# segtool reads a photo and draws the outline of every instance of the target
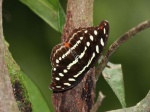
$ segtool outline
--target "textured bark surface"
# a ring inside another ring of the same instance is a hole
[[[94,102],[95,92],[95,86],[96,82],[95,77],[95,69],[93,68],[91,68],[86,74],[82,81],[75,87],[71,89],[64,92],[58,93],[53,93],[52,98],[54,106],[56,112],[89,112]],[[67,8],[67,12],[66,23],[64,27],[64,29],[62,37],[62,42],[63,42],[68,38],[69,38],[68,36],[71,32],[73,29],[81,27],[87,27],[92,26],[93,20],[93,0],[68,0]]]
[[[4,54],[5,48],[3,39],[3,35],[2,20],[2,0],[0,0],[0,112],[19,112],[13,92],[12,87],[10,80],[8,71],[7,66],[4,59]]]
[[[66,16],[67,14],[66,21],[66,25],[65,23],[62,39],[62,41],[65,41],[73,29],[81,27],[88,27],[93,25],[93,4],[94,0],[68,0],[67,8],[67,12]]]

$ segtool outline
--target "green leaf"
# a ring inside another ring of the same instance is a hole
[[[134,106],[127,108],[115,110],[107,111],[108,112],[150,112],[150,107],[149,109],[150,105],[149,107],[150,103],[150,91],[149,91],[145,98],[138,103]]]
[[[35,13],[40,17],[53,28],[58,31],[61,32],[62,32],[63,26],[65,22],[65,14],[59,2],[59,0],[19,0],[26,5]]]
[[[22,95],[23,95],[25,101],[23,102],[31,102],[32,108],[32,112],[43,112],[44,109],[44,112],[50,112],[49,108],[45,100],[40,91],[32,81],[28,78],[26,74],[23,73],[17,63],[16,63],[8,49],[8,45],[9,46],[7,42],[5,42],[5,61],[6,61],[10,76],[12,85],[13,85],[16,80],[22,85],[20,86],[24,89],[20,92],[21,94]]]
[[[28,76],[22,73],[22,76],[26,83],[26,87],[29,94],[29,97],[32,104],[33,111],[31,112],[43,112],[44,109],[44,112],[50,112],[49,108],[46,102],[41,93],[34,83],[27,77]]]
[[[123,79],[123,75],[122,71],[121,66],[120,64],[116,64],[108,63],[107,65],[110,67],[105,67],[105,68],[102,73],[103,76],[114,92],[119,100],[123,108],[127,107],[126,106],[125,97],[124,82]]]

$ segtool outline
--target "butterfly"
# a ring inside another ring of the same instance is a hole
[[[77,85],[83,78],[88,70],[93,67],[98,60],[102,53],[104,48],[105,48],[108,38],[109,32],[109,25],[107,21],[106,20],[102,20],[98,27],[91,27],[74,29],[70,35],[69,36],[67,41],[66,39],[66,42],[58,44],[53,49],[50,58],[52,66],[52,81],[50,85],[50,89],[51,89],[58,92],[67,90]]]

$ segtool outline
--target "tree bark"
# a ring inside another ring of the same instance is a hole
[[[19,112],[16,102],[15,98],[14,97],[12,86],[10,80],[7,66],[5,62],[4,55],[5,48],[3,36],[2,18],[2,0],[0,0],[0,112]]]
[[[96,80],[95,79],[95,68],[91,68],[86,74],[82,81],[75,87],[71,89],[64,92],[58,93],[53,93],[52,98],[54,106],[56,112],[89,112],[92,107],[94,103],[95,91]],[[69,38],[68,36],[71,32],[73,29],[81,27],[87,27],[92,26],[93,20],[93,0],[68,0],[67,7],[67,11],[66,24],[65,24],[63,33],[62,38],[62,42],[66,41],[67,38]]]

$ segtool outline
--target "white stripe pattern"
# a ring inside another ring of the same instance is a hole
[[[60,78],[58,77],[54,78],[57,80],[60,80]]]
[[[99,47],[100,46],[96,45],[96,52],[99,53]]]
[[[105,35],[106,32],[106,29],[104,27],[103,31]]]
[[[73,78],[69,78],[68,81],[75,81],[75,79]]]
[[[72,66],[78,62],[78,58],[76,59],[71,63],[67,66],[68,71]],[[87,47],[85,47],[84,50],[79,56],[80,59],[84,56],[85,52],[87,49]]]
[[[94,36],[90,35],[90,40],[93,41],[93,37]]]
[[[90,60],[89,60],[86,66],[84,66],[84,67],[81,71],[77,72],[79,73],[73,76],[74,78],[75,76],[75,78],[79,76],[79,75],[83,73],[83,72],[91,63],[95,56],[95,55],[94,51]]]
[[[59,76],[63,77],[64,75],[65,74],[59,73]]]
[[[61,88],[61,86],[56,86],[56,88]]]
[[[80,59],[84,56],[87,49],[87,47],[85,47],[83,52],[81,53],[79,57]]]
[[[65,73],[69,72],[65,69],[62,71]]]
[[[54,55],[54,57],[56,53],[61,50],[64,46],[61,46],[60,48],[55,51]]]
[[[64,85],[71,86],[71,84],[69,83],[63,83]]]
[[[53,55],[54,55],[55,58],[55,54],[56,55],[59,50],[60,52],[62,48],[64,48],[63,44],[59,49],[57,49]],[[78,33],[82,31],[77,31],[77,32],[73,34],[71,38],[70,38],[68,43],[70,43],[70,42],[74,37],[77,33]],[[66,52],[66,55],[63,57],[61,58],[63,58],[69,54],[69,53]],[[82,36],[81,39],[79,40],[82,40]]]
[[[62,58],[64,58],[68,55],[69,55],[70,52],[76,48],[79,44],[80,42],[81,44],[81,40],[79,40],[75,43],[77,44],[73,44],[75,45],[71,47],[66,53],[62,55]]]
[[[95,31],[94,29],[94,34],[97,35],[98,34],[96,29]]]
[[[86,44],[89,48],[90,45],[90,42],[86,42]]]
[[[68,71],[74,64],[76,64],[78,61],[78,59],[76,59],[71,63],[67,66]]]
[[[102,37],[100,41],[100,42],[102,46],[104,46],[104,42]]]

